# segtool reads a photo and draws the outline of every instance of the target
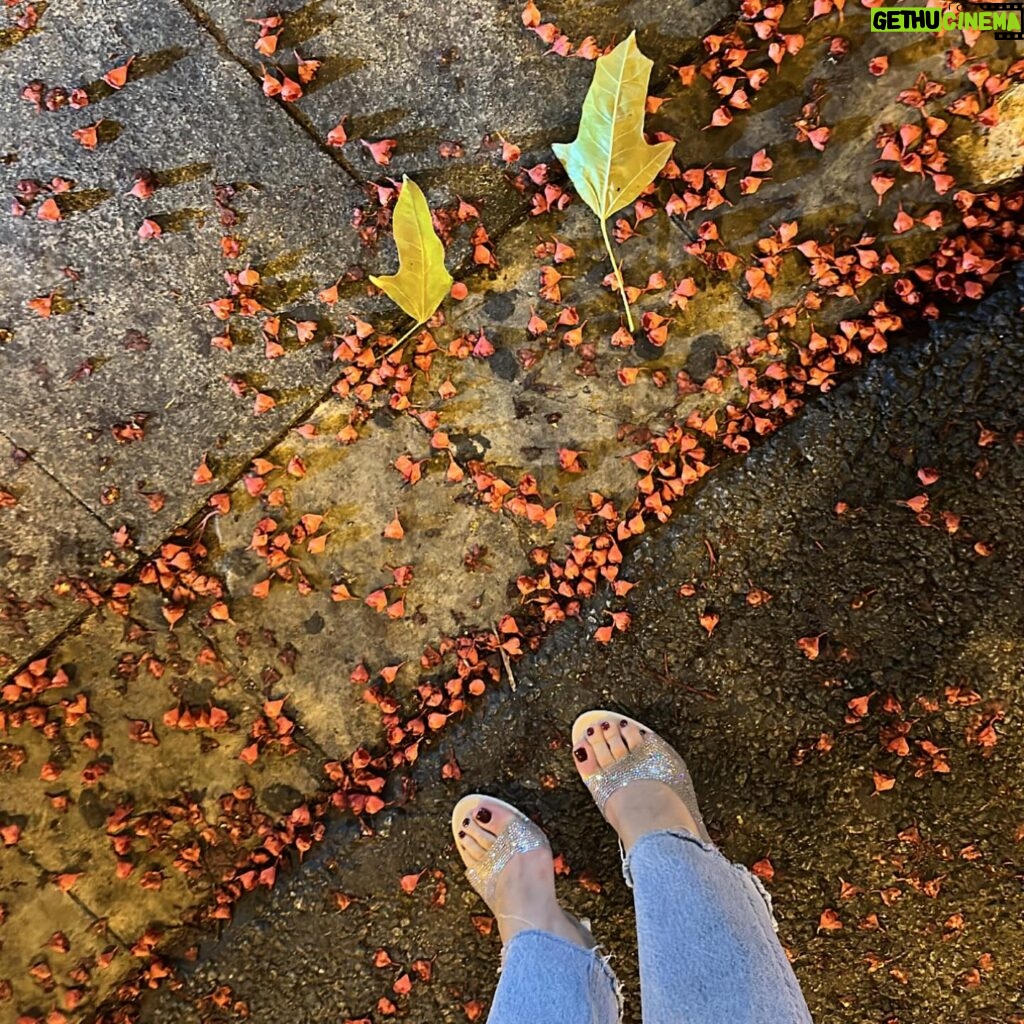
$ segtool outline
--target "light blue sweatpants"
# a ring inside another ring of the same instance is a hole
[[[650,832],[637,841],[623,861],[624,877],[634,891],[640,973],[643,1024],[813,1024],[792,969],[776,937],[770,899],[758,880],[742,865],[732,863],[714,846],[681,829]],[[621,1017],[618,982],[599,950],[587,950],[542,930],[520,931],[504,949],[504,963],[487,1024],[617,1024]]]

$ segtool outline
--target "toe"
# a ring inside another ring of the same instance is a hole
[[[464,830],[468,838],[472,838],[479,848],[485,852],[490,849],[496,839],[496,835],[486,829],[475,820],[471,819],[468,825],[464,825]]]
[[[644,737],[639,726],[633,721],[622,720],[620,723],[620,733],[624,739],[629,750],[633,750],[643,742]]]
[[[492,839],[501,833],[512,818],[512,814],[503,806],[482,803],[473,811],[472,820],[485,831],[491,835]]]
[[[616,719],[611,722],[609,727],[605,734],[609,749],[612,755],[615,759],[619,759],[627,753],[628,747],[625,741],[622,730],[624,726],[628,724],[624,719]]]
[[[587,739],[583,737],[574,749],[573,756],[577,769],[583,778],[587,778],[596,772],[600,767],[593,749]]]
[[[470,864],[476,864],[484,857],[490,844],[486,848],[481,844],[475,835],[468,830],[460,829],[458,840],[460,850],[465,861]]]
[[[613,763],[614,759],[607,742],[607,733],[610,726],[610,721],[606,719],[595,722],[587,728],[587,737],[596,757],[599,766],[603,768]]]

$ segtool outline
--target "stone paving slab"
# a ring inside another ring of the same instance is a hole
[[[600,286],[610,268],[591,213],[576,200],[564,213],[526,220],[508,232],[494,246],[500,266],[484,287],[474,281],[468,300],[451,309],[449,319],[454,331],[485,335],[497,350],[490,359],[446,362],[447,380],[455,389],[455,396],[437,401],[442,381],[420,378],[414,393],[416,401],[436,408],[462,460],[479,459],[514,486],[526,473],[536,478],[544,504],[558,503],[558,523],[537,542],[561,546],[577,531],[573,510],[591,510],[590,494],[596,492],[620,504],[633,494],[638,473],[628,459],[643,444],[645,427],[656,429],[720,399],[704,393],[681,397],[675,384],[678,371],[691,372],[698,385],[711,375],[716,356],[757,332],[762,320],[728,280],[710,279],[698,261],[683,252],[684,236],[665,217],[643,224],[642,233],[622,248],[627,282],[642,284],[660,270],[667,284],[638,300],[634,312],[638,323],[646,310],[670,314],[666,298],[680,279],[692,275],[703,284],[699,295],[673,317],[667,342],[661,349],[648,343],[639,329],[628,347],[616,347],[608,341],[624,323],[619,296]],[[549,301],[537,295],[543,265],[562,273],[559,302]],[[558,265],[533,250],[553,240],[572,245],[576,256]],[[547,330],[535,337],[528,328],[534,313],[545,321]],[[578,327],[556,325],[561,313],[574,309]],[[560,449],[580,452],[578,463],[562,466]],[[571,343],[565,340],[574,328],[580,333]],[[630,384],[618,374],[634,374]]]
[[[6,909],[0,932],[2,963],[0,979],[0,1012],[29,1011],[66,1013],[69,1020],[95,1007],[113,991],[127,954],[101,921],[84,911],[74,899],[51,883],[46,873],[14,849],[0,849],[0,904]]]
[[[21,459],[18,448],[5,438],[0,443],[3,470],[0,474],[0,489],[14,497],[15,503],[0,510],[4,541],[0,564],[3,593],[0,620],[0,667],[5,675],[51,640],[82,610],[54,589],[60,574],[89,580],[96,588],[110,582],[134,563],[136,553],[118,549],[103,524],[32,458]]]
[[[256,681],[269,676],[292,695],[303,725],[331,757],[347,757],[355,747],[379,730],[379,709],[362,699],[366,681],[353,683],[348,676],[357,665],[366,665],[374,675],[385,665],[403,665],[389,691],[404,697],[420,679],[420,657],[426,645],[441,636],[476,630],[492,631],[507,608],[504,582],[516,573],[533,541],[508,520],[471,501],[465,487],[445,480],[449,457],[430,448],[430,435],[408,416],[384,414],[359,427],[360,439],[346,447],[335,436],[347,418],[343,403],[331,398],[316,409],[305,423],[315,425],[318,435],[307,439],[293,432],[264,458],[278,468],[265,474],[266,495],[251,499],[244,482],[233,489],[231,512],[210,522],[214,542],[209,566],[226,580],[233,621],[209,624],[211,632]],[[312,589],[300,593],[297,576],[290,582],[274,577],[265,598],[252,596],[252,588],[271,578],[268,562],[249,548],[258,523],[266,518],[279,524],[270,534],[294,529],[306,513],[324,517],[316,533],[325,539],[322,553],[310,554],[298,544],[289,551]],[[422,479],[410,486],[393,465],[403,454],[422,464]],[[384,537],[384,530],[398,513],[404,537]],[[383,589],[386,603],[380,610],[367,606],[366,599]],[[353,599],[336,600],[331,592],[342,583]],[[411,581],[399,583],[394,570],[411,567]],[[287,471],[297,457],[305,468],[298,478]],[[481,552],[476,567],[467,564],[474,548]],[[237,646],[238,633],[245,633],[246,644]]]
[[[72,190],[56,197],[64,218],[55,224],[36,217],[47,193],[37,198],[24,217],[0,219],[0,259],[7,285],[0,323],[7,333],[0,352],[5,377],[2,428],[112,528],[126,522],[137,545],[146,549],[201,505],[208,491],[231,475],[330,384],[329,359],[322,359],[320,338],[301,345],[287,322],[281,330],[285,356],[267,360],[252,319],[236,316],[228,327],[237,344],[230,353],[210,345],[225,326],[204,304],[229,294],[223,272],[253,264],[264,278],[252,293],[269,308],[286,305],[302,320],[302,304],[358,260],[358,242],[347,221],[358,194],[344,172],[289,117],[266,101],[252,80],[171,0],[123,12],[89,0],[46,11],[39,30],[4,55],[12,98],[4,112],[10,156],[0,168],[0,191],[9,203],[21,178],[49,182],[56,175],[74,181]],[[84,86],[93,100],[82,110],[37,111],[14,90],[35,77],[53,85]],[[222,228],[212,189],[232,182],[239,223]],[[159,186],[147,201],[127,194],[137,168],[153,170]],[[115,92],[99,77],[134,54],[127,83]],[[71,132],[103,119],[95,150],[78,145]],[[206,452],[213,482],[203,490],[190,481]],[[137,231],[147,216],[164,226],[162,237],[142,241]],[[277,406],[259,417],[251,414],[257,390],[276,398]],[[53,293],[52,316],[43,320],[25,304]],[[222,234],[239,238],[242,253],[227,261],[219,248]],[[246,382],[247,394],[235,396],[224,377]],[[132,419],[142,412],[144,439],[135,439]],[[165,496],[155,513],[147,494]],[[340,319],[348,307],[344,298],[333,310]]]
[[[640,222],[625,214],[635,233],[618,245],[627,283],[640,288],[660,271],[665,282],[634,301],[637,320],[646,309],[669,317],[668,342],[659,350],[646,341],[641,330],[625,348],[608,342],[623,321],[616,294],[600,285],[610,268],[592,215],[576,200],[564,211],[524,219],[493,245],[499,268],[468,279],[469,299],[447,310],[454,331],[484,334],[498,351],[487,361],[466,360],[445,366],[456,396],[437,403],[438,382],[418,380],[416,403],[432,402],[451,436],[463,441],[464,458],[479,458],[513,484],[527,472],[539,479],[541,496],[559,503],[558,523],[545,539],[560,546],[574,533],[573,509],[589,509],[589,494],[597,492],[619,503],[632,497],[636,476],[625,459],[639,444],[631,423],[657,427],[698,409],[706,415],[736,398],[734,386],[716,390],[716,357],[763,333],[764,314],[801,298],[807,289],[809,260],[793,251],[783,257],[769,302],[752,298],[744,275],[784,221],[794,220],[798,239],[829,240],[842,226],[839,248],[866,235],[880,256],[892,251],[906,268],[933,252],[941,235],[920,224],[899,232],[893,222],[902,202],[917,218],[934,209],[951,219],[954,191],[939,195],[930,187],[905,181],[879,205],[866,168],[878,170],[875,132],[919,117],[895,98],[925,75],[954,83],[945,67],[945,42],[926,39],[909,48],[890,37],[880,51],[891,50],[892,70],[852,91],[850,85],[871,48],[865,40],[866,12],[852,12],[842,28],[853,52],[842,60],[820,62],[835,26],[825,21],[806,26],[807,40],[796,64],[769,81],[754,113],[739,114],[730,128],[702,132],[719,98],[709,89],[670,84],[662,91],[668,102],[648,118],[649,129],[668,131],[680,141],[675,155],[680,171],[730,167],[723,205],[666,218],[661,212]],[[793,121],[816,91],[825,97],[826,116],[841,114],[823,153],[795,141]],[[825,294],[823,309],[813,319],[819,330],[833,329],[842,318],[861,315],[886,283],[877,275],[844,298]],[[716,228],[736,264],[729,273],[712,273],[687,248],[702,224]],[[754,151],[765,148],[776,162],[755,195],[742,196],[737,187]],[[559,448],[582,450],[587,472],[578,476],[559,469]],[[669,292],[684,277],[693,277],[695,294],[681,311],[670,308]],[[556,302],[539,296],[541,267],[561,273]],[[950,121],[965,149],[985,144],[985,132]],[[976,187],[992,183],[985,165],[966,162],[963,181]],[[689,186],[676,177],[660,183],[658,199],[683,195]],[[1006,46],[982,39],[977,56],[1006,59]],[[697,393],[678,394],[674,387],[679,370],[691,375]],[[553,243],[571,246],[576,254],[566,262],[554,263]],[[567,309],[575,313],[576,337],[555,322]],[[527,330],[534,313],[546,322],[538,338]],[[818,84],[802,98],[794,85],[804,80]],[[1012,120],[1012,105],[1000,102]],[[627,388],[623,372],[636,379]]]
[[[231,871],[241,849],[254,846],[255,834],[230,838],[230,816],[224,815],[221,798],[251,785],[255,807],[279,818],[319,788],[322,755],[300,736],[298,753],[285,757],[265,748],[253,762],[242,757],[265,699],[285,694],[255,687],[189,622],[168,630],[153,596],[143,593],[134,601],[130,619],[102,610],[62,641],[49,658],[48,675],[62,668],[67,682],[46,688],[23,712],[5,712],[4,784],[0,800],[0,820],[20,826],[20,836],[10,855],[26,857],[50,880],[66,875],[70,895],[95,917],[104,919],[116,940],[132,945],[143,936],[174,928],[210,901],[214,887]],[[5,955],[32,954],[17,932],[5,932]],[[11,908],[20,910],[25,893],[12,893]],[[122,977],[128,965],[123,960],[113,973]],[[81,936],[69,929],[73,943]]]
[[[917,218],[930,208],[950,210],[956,188],[999,184],[1011,176],[1009,161],[985,158],[989,135],[1011,136],[1019,119],[1013,89],[999,101],[1003,116],[997,129],[988,129],[942,111],[937,111],[949,124],[942,148],[958,155],[949,168],[957,172],[956,187],[940,196],[923,174],[901,173],[891,160],[882,162],[873,141],[879,130],[924,122],[920,113],[897,97],[921,84],[921,74],[957,91],[964,84],[962,70],[951,72],[945,58],[953,42],[943,35],[871,34],[868,9],[858,5],[845,12],[841,25],[827,18],[803,23],[793,9],[784,16],[781,31],[801,34],[803,47],[777,69],[761,60],[771,73],[754,97],[752,110],[733,110],[733,121],[725,127],[707,127],[722,98],[698,72],[695,84],[686,88],[676,78],[661,92],[666,102],[646,119],[648,130],[668,132],[677,138],[687,166],[733,167],[726,196],[730,202],[711,212],[699,209],[685,218],[690,238],[702,219],[715,222],[727,247],[742,253],[784,221],[797,219],[804,231],[826,236],[832,229],[855,241],[860,230],[911,259],[920,258],[929,248],[930,232],[920,224],[901,234],[892,227],[899,202]],[[990,62],[995,68],[1014,59],[1014,46],[985,34],[968,50],[971,63]],[[812,102],[831,133],[822,150],[799,138],[794,124]],[[765,147],[773,164],[754,194],[741,199],[735,185],[749,170],[751,156]],[[896,174],[897,184],[880,200],[869,184],[872,174]],[[878,58],[888,62],[878,76],[864,74],[866,62]],[[826,56],[833,39],[841,40],[847,51],[833,57]],[[686,186],[676,182],[673,189],[681,195]]]

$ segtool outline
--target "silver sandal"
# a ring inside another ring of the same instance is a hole
[[[461,821],[472,816],[473,811],[484,800],[490,805],[501,807],[510,813],[510,820],[479,863],[465,866],[466,875],[472,887],[490,908],[494,899],[498,877],[514,855],[538,849],[547,849],[550,853],[550,845],[545,833],[516,807],[493,797],[483,794],[470,794],[459,801],[453,809],[451,822],[452,832],[458,845],[458,834],[462,829]],[[563,908],[564,913],[574,922],[590,949],[598,946],[587,921],[582,920]]]
[[[634,719],[605,710],[593,710],[581,714],[574,723],[572,731],[572,743],[575,750],[586,737],[588,727],[600,728],[601,721],[624,721],[633,725],[645,733],[643,743],[609,765],[583,780],[603,816],[609,798],[622,787],[636,781],[658,781],[666,784],[681,798],[698,826],[698,837],[705,842],[711,843],[698,805],[691,777],[684,761],[674,748],[649,728]]]

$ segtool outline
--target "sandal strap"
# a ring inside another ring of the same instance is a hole
[[[584,780],[603,816],[609,798],[622,787],[636,781],[657,781],[667,784],[682,800],[698,825],[700,838],[710,842],[699,808],[690,774],[681,756],[662,738],[648,729],[644,742],[607,767],[598,771]]]
[[[480,862],[466,867],[466,875],[471,885],[489,906],[493,902],[498,876],[514,855],[549,846],[547,838],[543,831],[529,819],[517,812],[496,839]]]

